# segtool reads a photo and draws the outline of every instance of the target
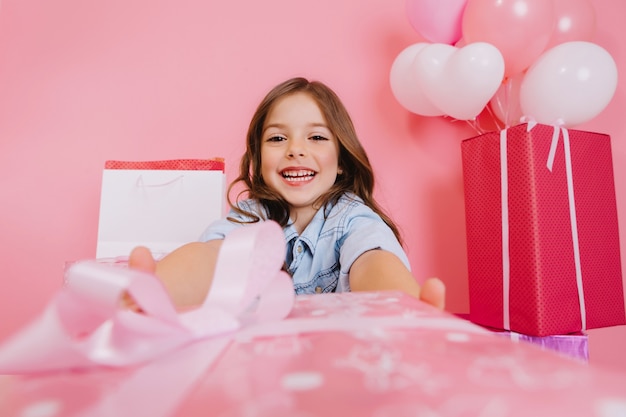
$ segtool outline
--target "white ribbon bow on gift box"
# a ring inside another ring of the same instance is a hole
[[[285,244],[283,232],[275,222],[268,221],[236,229],[224,241],[221,248],[210,292],[203,304],[196,309],[180,313],[176,311],[161,282],[153,275],[132,269],[89,261],[79,262],[71,266],[66,275],[67,282],[54,297],[40,317],[0,347],[0,374],[15,374],[107,366],[119,367],[143,363],[195,341],[233,332],[250,324],[283,319],[289,314],[294,302],[294,289],[289,275],[280,270],[284,260]],[[120,307],[119,299],[127,291],[144,312],[140,313]]]

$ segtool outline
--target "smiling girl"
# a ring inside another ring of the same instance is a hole
[[[131,252],[129,266],[155,273],[164,283],[175,304],[180,307],[200,305],[208,293],[221,242],[232,229],[261,221],[274,221],[282,226],[287,244],[285,268],[292,277],[296,294],[351,291],[400,290],[440,308],[444,307],[445,287],[438,278],[427,279],[421,287],[411,273],[408,259],[402,247],[398,228],[373,199],[374,175],[366,153],[359,141],[349,114],[336,94],[323,83],[294,77],[278,85],[269,92],[259,105],[251,121],[247,135],[246,151],[241,160],[239,175],[229,187],[230,213],[227,217],[210,225],[198,241],[181,247],[156,263],[147,248],[140,247]],[[237,183],[246,186],[234,202],[230,199],[230,192]]]

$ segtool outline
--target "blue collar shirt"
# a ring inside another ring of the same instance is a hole
[[[328,205],[318,211],[300,236],[292,224],[283,227],[287,246],[285,261],[289,273],[292,277],[296,294],[350,291],[349,272],[354,261],[362,254],[370,250],[382,249],[394,254],[410,269],[409,261],[402,247],[391,230],[384,222],[381,217],[363,203],[360,198],[352,194],[344,194],[335,205]],[[232,229],[246,225],[222,219],[211,224],[200,237],[201,241],[223,239]],[[239,207],[244,211],[258,213],[260,218],[268,218],[261,204],[254,200],[244,200],[239,202]],[[249,219],[231,210],[228,217],[245,221]]]

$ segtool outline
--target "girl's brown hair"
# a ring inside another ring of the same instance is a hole
[[[367,206],[377,213],[392,230],[398,240],[402,242],[397,226],[393,222],[385,213],[373,197],[374,175],[368,157],[358,138],[352,121],[346,109],[334,91],[319,81],[310,81],[304,78],[299,77],[290,79],[276,86],[266,95],[257,108],[250,123],[247,135],[246,150],[241,160],[239,176],[229,185],[228,201],[233,210],[251,218],[253,223],[260,220],[258,214],[245,212],[240,209],[230,200],[230,192],[236,184],[243,182],[247,189],[238,194],[238,199],[244,192],[249,198],[258,200],[267,210],[268,218],[277,222],[283,227],[288,224],[290,215],[289,204],[265,183],[261,175],[261,141],[266,119],[277,100],[294,93],[306,93],[314,99],[324,116],[329,129],[337,139],[339,146],[339,158],[338,165],[343,170],[329,191],[318,202],[319,208],[329,203],[334,204],[347,192],[351,192],[360,197]]]

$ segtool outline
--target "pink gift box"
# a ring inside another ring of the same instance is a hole
[[[542,336],[575,333],[587,329],[626,324],[624,304],[617,215],[610,139],[608,135],[583,131],[562,129],[552,126],[523,124],[498,132],[492,132],[463,141],[462,150],[467,234],[470,307],[470,319],[479,324],[532,336]]]
[[[308,295],[298,297],[289,316],[282,321],[247,327],[229,336],[200,341],[142,366],[114,370],[104,368],[78,372],[61,372],[29,376],[0,376],[0,388],[3,393],[0,415],[90,416],[147,415],[153,417],[236,416],[295,416],[340,415],[382,417],[413,416],[437,416],[446,417],[492,415],[513,417],[569,415],[602,416],[620,415],[626,408],[626,376],[570,360],[528,344],[516,344],[474,324],[433,308],[399,292]]]

